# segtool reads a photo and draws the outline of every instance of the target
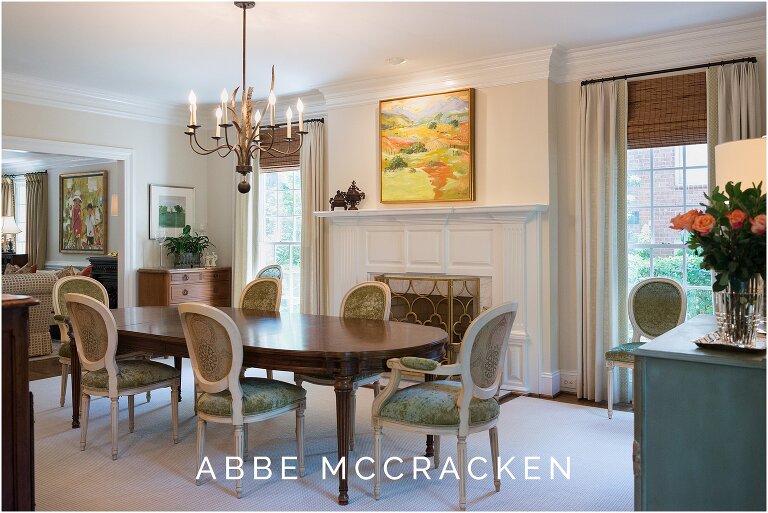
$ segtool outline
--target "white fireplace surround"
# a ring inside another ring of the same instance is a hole
[[[502,389],[525,393],[552,395],[559,387],[542,369],[542,350],[550,344],[543,326],[542,283],[542,215],[547,209],[547,205],[534,205],[419,208],[401,208],[348,211],[322,211],[313,213],[329,220],[329,297],[331,305],[338,305],[344,294],[350,287],[379,273],[400,273],[466,275],[491,278],[490,298],[480,298],[485,307],[511,301],[518,302],[518,311],[510,339]]]

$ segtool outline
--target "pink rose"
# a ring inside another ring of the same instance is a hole
[[[712,232],[715,225],[715,218],[709,214],[705,214],[697,217],[694,221],[692,225],[692,229],[698,232],[702,235],[706,235]]]
[[[750,220],[751,224],[751,232],[760,235],[766,234],[766,214],[760,214]]]
[[[671,224],[670,228],[678,230],[682,230],[691,231],[693,226],[694,221],[703,213],[699,210],[693,209],[685,213],[678,215],[671,219]]]
[[[736,209],[732,212],[724,214],[728,218],[733,229],[737,230],[741,228],[746,220],[748,219],[748,215],[739,209]]]

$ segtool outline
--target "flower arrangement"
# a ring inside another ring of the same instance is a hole
[[[741,183],[728,182],[722,192],[716,185],[711,195],[705,195],[710,205],[704,205],[705,211],[694,209],[672,218],[670,228],[689,232],[688,247],[704,258],[700,267],[716,272],[716,280],[712,287],[714,292],[724,291],[729,285],[738,290],[741,285],[759,274],[765,281],[766,265],[766,195],[761,193],[761,183],[741,191]]]

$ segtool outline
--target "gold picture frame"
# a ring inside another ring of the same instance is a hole
[[[108,191],[107,170],[62,174],[59,178],[59,216],[59,253],[84,254],[107,254],[108,236],[107,224],[108,218],[107,205]]]
[[[396,98],[379,101],[379,157],[380,203],[409,203],[475,201],[474,150],[474,88],[456,90]]]

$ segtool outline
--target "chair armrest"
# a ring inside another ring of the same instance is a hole
[[[448,376],[461,374],[461,366],[457,364],[443,365],[435,361],[422,358],[412,357],[405,357],[401,358],[389,359],[387,363],[388,368],[401,371],[415,371],[420,373],[441,376]]]

